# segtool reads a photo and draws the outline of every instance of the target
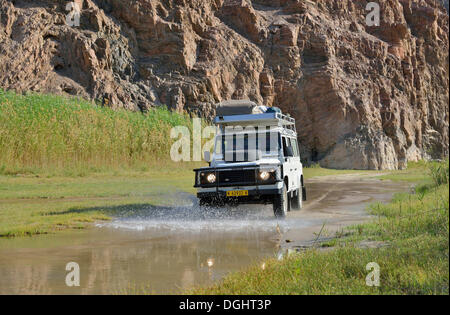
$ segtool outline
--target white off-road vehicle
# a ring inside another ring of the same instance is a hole
[[[295,121],[292,117],[282,114],[278,108],[268,108],[264,106],[260,106],[250,101],[228,101],[217,104],[217,115],[214,121],[217,127],[214,149],[213,153],[205,152],[204,157],[210,166],[194,170],[196,174],[195,185],[200,206],[218,206],[226,204],[239,204],[248,203],[273,204],[274,216],[283,217],[291,210],[298,210],[302,208],[302,203],[306,198],[302,164],[300,158]]]

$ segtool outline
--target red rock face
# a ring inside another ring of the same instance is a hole
[[[207,117],[214,116],[213,103],[230,99],[249,99],[271,106],[278,106],[296,118],[304,160],[319,162],[326,167],[368,169],[393,169],[405,167],[406,161],[424,158],[441,158],[448,156],[449,48],[447,11],[435,0],[381,0],[381,25],[369,27],[365,21],[366,0],[190,0],[78,0],[81,9],[81,26],[72,28],[66,24],[65,1],[0,0],[0,87],[6,89],[72,94],[102,101],[113,107],[142,110],[163,104],[177,110],[185,110]]]

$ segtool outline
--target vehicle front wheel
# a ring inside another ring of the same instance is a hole
[[[301,189],[297,189],[294,196],[291,199],[291,206],[292,210],[300,210],[303,206],[303,190]]]
[[[289,209],[289,201],[288,199],[286,185],[284,184],[282,191],[282,193],[276,196],[275,199],[273,203],[273,209],[275,217],[280,218],[284,218],[286,215]]]

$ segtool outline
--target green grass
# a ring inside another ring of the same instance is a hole
[[[216,285],[208,288],[197,288],[187,292],[197,294],[382,294],[449,294],[449,205],[448,162],[414,165],[409,172],[396,172],[388,179],[414,181],[419,177],[425,180],[416,194],[397,194],[390,204],[372,204],[368,210],[377,217],[371,222],[349,228],[350,236],[341,237],[322,245],[322,248],[312,249],[299,254],[295,254],[280,261],[273,259],[265,262],[264,271],[258,264],[243,272],[232,274]],[[380,267],[380,287],[368,287],[364,281],[368,273],[365,266],[371,262],[377,262]],[[378,248],[364,249],[360,246],[362,241],[385,245]],[[330,251],[329,246],[334,246]]]
[[[115,175],[103,174],[96,174],[84,177],[52,177],[48,178],[30,177],[6,176],[0,176],[0,201],[4,201],[22,199],[40,199],[81,198],[104,197],[133,197],[150,196],[155,193],[162,194],[176,189],[188,192],[194,192],[193,184],[194,178],[194,173],[187,168],[173,169],[165,171],[135,172],[124,173]]]
[[[351,170],[333,169],[329,169],[320,167],[315,165],[316,166],[308,167],[304,167],[303,169],[304,177],[306,178],[310,178],[322,176],[332,176],[341,175],[352,174],[357,175],[355,174],[366,175],[376,174],[380,173],[379,171],[369,170]]]
[[[415,183],[428,184],[432,183],[431,170],[434,166],[435,167],[441,164],[438,162],[427,162],[422,160],[417,162],[408,162],[408,166],[406,170],[392,171],[378,178],[382,180],[403,181]]]
[[[156,165],[165,165],[169,159],[170,148],[175,139],[170,139],[170,129],[175,126],[186,126],[192,130],[191,118],[186,114],[181,114],[170,111],[163,107],[150,110],[145,114],[102,107],[81,99],[50,95],[33,94],[21,95],[0,90],[0,174],[8,175],[21,174],[39,174],[73,176],[84,176],[90,173],[118,170],[147,170]]]
[[[43,178],[29,177],[0,176],[0,237],[11,237],[52,233],[67,229],[79,229],[89,227],[94,221],[108,220],[118,215],[134,214],[141,209],[153,205],[171,205],[180,203],[180,192],[193,192],[193,171],[186,169],[174,169],[170,171],[155,171],[143,173],[129,173],[117,175],[98,174],[80,178],[60,177]]]

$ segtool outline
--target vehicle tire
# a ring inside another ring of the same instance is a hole
[[[301,189],[297,189],[296,191],[296,195],[291,198],[291,206],[292,210],[299,210],[302,208],[303,204],[303,190]]]
[[[289,209],[289,199],[287,193],[286,185],[284,184],[283,186],[282,193],[276,196],[274,201],[273,204],[273,209],[275,217],[280,218],[284,218],[286,215]]]

